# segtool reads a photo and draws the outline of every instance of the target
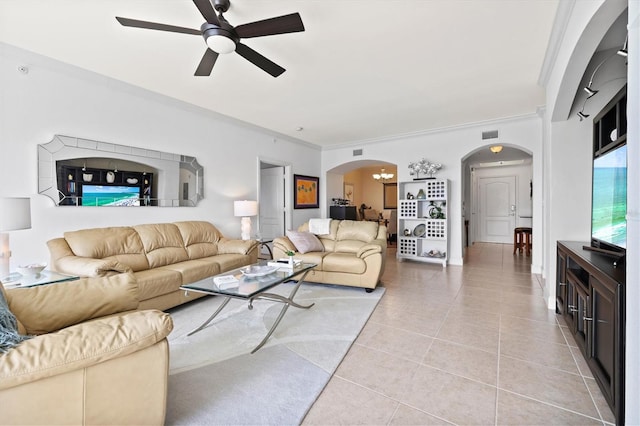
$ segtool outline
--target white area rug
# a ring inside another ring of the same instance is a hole
[[[384,292],[384,288],[378,287],[373,293],[366,293],[364,289],[313,284],[303,284],[293,300],[304,305],[316,303],[310,310],[290,307],[276,330],[267,343],[252,356],[251,351],[267,333],[280,311],[282,304],[268,301],[256,301],[252,310],[247,309],[247,302],[233,299],[208,327],[191,336],[185,336],[209,317],[222,301],[222,297],[207,297],[170,311],[174,321],[174,330],[169,337],[171,356],[166,424],[193,425],[263,425],[280,425],[299,424],[339,364],[375,308]],[[272,292],[288,296],[294,283],[277,286]]]

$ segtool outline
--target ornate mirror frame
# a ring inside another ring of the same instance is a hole
[[[72,198],[60,190],[59,182],[61,178],[58,168],[58,164],[82,162],[84,167],[100,167],[100,163],[116,168],[118,160],[128,166],[130,172],[143,174],[154,171],[154,198],[148,203],[140,204],[171,207],[186,206],[196,206],[204,196],[203,183],[204,185],[203,168],[194,157],[140,148],[61,135],[55,135],[50,142],[38,145],[38,192],[51,198],[56,205],[82,205],[78,200],[82,197],[73,197],[74,203],[67,202]]]

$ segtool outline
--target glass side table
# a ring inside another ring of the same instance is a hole
[[[48,270],[44,270],[38,274],[32,275],[22,275],[18,273],[12,273],[8,276],[2,279],[2,284],[5,289],[29,287],[76,280],[80,278],[79,277],[56,272]]]

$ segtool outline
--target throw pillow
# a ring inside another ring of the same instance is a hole
[[[309,252],[320,252],[324,251],[324,247],[319,239],[315,235],[310,232],[302,232],[290,230],[287,232],[287,236],[296,248],[297,251],[302,254]]]
[[[0,353],[5,353],[12,348],[21,342],[30,338],[30,336],[21,335],[18,331],[16,318],[10,310],[2,290],[0,290]]]

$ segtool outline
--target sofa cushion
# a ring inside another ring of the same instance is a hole
[[[285,233],[289,239],[293,244],[298,252],[303,254],[309,252],[320,252],[324,251],[324,247],[320,240],[313,233],[309,232],[302,232],[289,230]]]
[[[212,256],[218,254],[218,243],[221,238],[221,234],[213,224],[203,221],[186,221],[174,223],[178,228],[183,240],[189,259],[197,259]]]
[[[145,255],[143,245],[137,232],[131,227],[107,227],[65,232],[64,237],[75,256],[98,259],[111,259],[128,266],[134,271],[144,270],[149,268],[149,264]]]
[[[246,255],[228,254],[220,254],[209,259],[220,266],[220,272],[224,272],[244,266],[250,264],[252,260],[251,256]]]
[[[11,309],[29,334],[44,334],[91,319],[116,313],[137,309],[139,303],[138,298],[138,289],[134,275],[129,273],[125,273],[107,277],[87,278],[47,285],[13,289],[7,292],[9,305]]]
[[[176,225],[167,223],[161,224],[147,224],[134,226],[135,231],[139,234],[141,240],[149,263],[150,268],[154,268],[184,261],[189,259],[184,244],[181,233]]]
[[[211,260],[215,258],[205,258],[199,259],[190,260],[169,265],[162,267],[163,270],[170,270],[179,272],[182,277],[182,284],[189,284],[217,274],[221,272],[220,265]]]
[[[355,274],[363,274],[366,270],[366,264],[363,259],[357,257],[347,253],[331,253],[324,257],[322,267],[323,271],[330,272],[341,272]]]
[[[159,268],[136,272],[135,274],[139,290],[139,297],[141,301],[147,300],[156,297],[176,291],[182,284],[182,276],[179,271],[175,271],[162,267]]]
[[[377,238],[379,229],[379,225],[377,222],[365,221],[356,221],[342,220],[338,228],[337,235],[337,241],[348,240],[356,240],[364,242],[371,242]]]

